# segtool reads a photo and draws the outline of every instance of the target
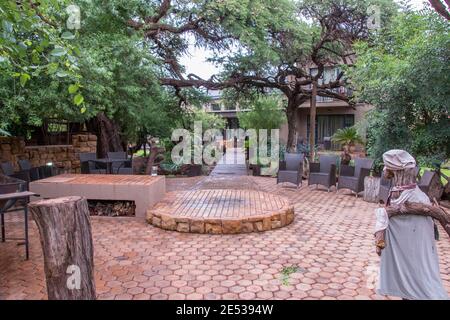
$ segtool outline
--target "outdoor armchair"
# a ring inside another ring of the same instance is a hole
[[[277,176],[277,183],[288,182],[295,184],[297,187],[302,184],[303,167],[304,155],[295,153],[285,153],[285,161],[280,161],[279,166],[279,170]]]
[[[310,163],[310,170],[308,182],[308,185],[322,185],[326,187],[330,191],[331,186],[336,186],[336,164],[338,157],[334,156],[321,155],[319,158],[319,163]]]
[[[0,166],[4,175],[18,179],[25,182],[26,183],[22,186],[26,189],[24,190],[29,190],[28,188],[30,180],[30,178],[29,171],[24,170],[16,172],[14,171],[14,167],[11,162],[2,162]]]
[[[125,161],[121,163],[120,162],[112,164],[112,169],[114,173],[121,174],[133,174],[132,166],[132,162],[131,160],[127,158],[127,153],[125,152],[108,152],[107,155],[109,159],[122,159]]]
[[[97,153],[80,153],[79,155],[81,166],[81,173],[84,174],[101,174],[106,173],[106,166],[107,165],[103,166],[101,164],[97,164],[92,161],[97,159],[96,154]]]
[[[355,193],[357,198],[359,192],[364,191],[364,178],[370,175],[370,171],[373,164],[373,160],[365,158],[358,158],[354,160],[355,164],[354,166],[344,165],[340,165],[340,172],[338,182],[337,189],[350,189]]]
[[[430,188],[433,177],[436,173],[432,171],[426,170],[425,171],[420,179],[418,183],[419,188],[426,194],[429,195]]]
[[[38,180],[41,178],[39,172],[39,168],[35,167],[32,166],[29,160],[25,159],[21,160],[18,160],[18,164],[21,171],[28,171],[29,173],[30,181],[33,181]]]

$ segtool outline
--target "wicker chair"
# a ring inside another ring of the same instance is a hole
[[[383,176],[382,175],[380,182],[380,187],[378,195],[378,202],[383,202],[383,204],[386,204],[389,196],[390,190],[392,186],[392,180],[390,179],[388,179]]]
[[[120,163],[112,163],[112,169],[113,173],[122,174],[133,174],[132,161],[127,158],[127,153],[125,152],[108,152],[107,155],[109,159],[117,159],[124,160],[124,162]]]
[[[357,195],[364,190],[364,178],[369,175],[373,164],[373,160],[365,158],[358,158],[354,160],[356,166],[340,165],[340,173],[338,181],[337,189],[350,189]]]
[[[30,180],[33,181],[38,180],[41,178],[39,172],[39,168],[35,167],[32,167],[31,163],[26,159],[22,159],[24,160],[19,160],[18,163],[21,171],[27,171],[29,172]]]
[[[97,153],[80,153],[79,155],[81,166],[81,173],[84,174],[102,174],[106,173],[106,165],[102,166],[101,164],[97,164],[90,160],[94,160],[97,159],[96,154]]]
[[[279,166],[279,170],[277,176],[277,183],[288,182],[295,184],[297,188],[302,184],[303,166],[304,155],[295,153],[285,153],[285,161],[280,161]]]
[[[436,173],[432,171],[426,170],[425,171],[420,179],[418,183],[419,188],[426,194],[428,195],[429,193],[430,186],[433,178]]]
[[[8,175],[9,176],[13,174],[14,174],[14,167],[12,163],[10,162],[2,162],[0,165],[1,168],[4,175]]]
[[[338,157],[336,156],[331,156],[321,155],[319,158],[319,163],[310,163],[310,172],[308,181],[308,185],[322,185],[328,188],[329,193],[331,186],[336,186],[336,164]]]
[[[0,200],[0,222],[1,238],[1,242],[5,242],[7,240],[20,240],[25,242],[25,247],[26,261],[29,257],[28,225],[28,207],[29,197],[20,197],[15,199],[5,200]],[[5,214],[13,212],[17,213],[17,212],[23,209],[24,217],[24,238],[19,238],[15,237],[9,238],[6,237]],[[0,195],[1,195],[26,191],[28,187],[27,182],[13,177],[0,174]]]
[[[11,162],[2,162],[0,166],[4,175],[18,179],[25,182],[26,183],[22,186],[28,191],[29,190],[30,174],[28,173],[30,172],[25,170],[16,172],[14,171],[14,167]]]

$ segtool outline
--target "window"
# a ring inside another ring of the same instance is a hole
[[[211,106],[211,110],[216,111],[220,111],[221,109],[221,108],[220,104],[216,103],[212,103]]]
[[[236,105],[232,104],[234,105],[228,105],[228,103],[225,107],[226,110],[236,110]]]
[[[321,84],[326,84],[331,82],[337,79],[338,76],[341,71],[341,69],[337,67],[325,67],[322,76],[319,78],[318,83]],[[347,95],[351,95],[351,91],[344,87],[337,87],[339,88],[334,88],[330,91],[343,94],[347,93]],[[330,102],[335,100],[334,98],[328,97],[317,96],[317,101],[318,103],[323,102]],[[318,70],[317,68],[311,68],[309,74],[313,76],[317,74]],[[309,85],[310,90],[312,87],[312,85]]]
[[[339,129],[352,126],[354,125],[354,114],[347,114],[345,115],[318,115],[316,118],[316,144],[324,144],[324,138],[330,137]],[[309,137],[310,127],[310,120],[308,115],[307,122],[307,134]],[[332,149],[339,149],[339,145],[332,144]]]

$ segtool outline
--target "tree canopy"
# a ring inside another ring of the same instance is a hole
[[[448,49],[448,21],[428,9],[420,13],[398,13],[398,6],[391,0],[297,0],[229,0],[225,1],[137,0],[77,0],[81,15],[79,28],[69,28],[71,14],[67,9],[71,4],[65,0],[50,0],[44,2],[7,0],[0,3],[1,30],[0,43],[0,130],[24,136],[47,119],[58,118],[83,123],[100,135],[104,150],[118,148],[128,141],[141,142],[147,134],[168,136],[174,126],[190,127],[186,122],[193,119],[185,105],[197,105],[206,98],[196,88],[227,89],[227,96],[280,92],[287,98],[285,109],[289,127],[288,145],[294,145],[295,113],[299,106],[316,95],[334,98],[353,103],[352,97],[336,88],[346,85],[355,87],[358,99],[372,104],[377,108],[369,115],[368,150],[376,158],[388,147],[404,147],[423,158],[433,155],[439,158],[448,157]],[[197,47],[212,50],[211,61],[223,67],[223,72],[207,80],[188,73],[180,62],[181,56],[187,53],[192,39]],[[381,30],[371,30],[368,25],[372,5],[380,7]],[[331,79],[324,79],[324,70],[331,66],[342,70]],[[104,122],[111,131],[101,133]]]
[[[379,160],[383,152],[393,148],[403,148],[412,152],[422,164],[435,165],[450,156],[450,137],[449,100],[450,66],[449,62],[450,42],[448,22],[429,9],[418,13],[406,12],[397,16],[390,27],[379,34],[373,46],[362,42],[356,48],[358,59],[350,75],[353,83],[357,87],[358,97],[376,107],[369,115],[368,140],[367,145],[369,154]]]

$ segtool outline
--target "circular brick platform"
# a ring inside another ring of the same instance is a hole
[[[264,231],[282,227],[291,223],[294,218],[294,208],[285,197],[265,192],[250,190],[212,189],[168,193],[162,202],[147,211],[147,221],[157,227],[168,230],[175,230],[181,232],[223,234],[243,233]]]

